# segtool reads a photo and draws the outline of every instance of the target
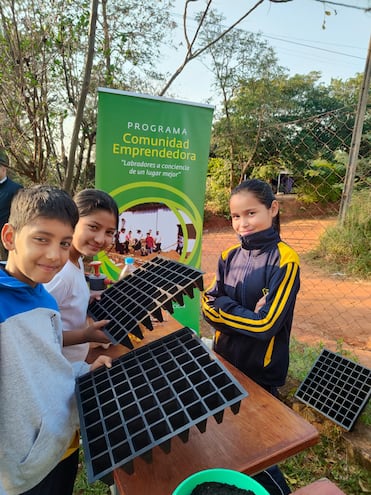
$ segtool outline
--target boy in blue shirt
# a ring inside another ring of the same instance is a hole
[[[0,484],[8,495],[54,495],[72,492],[75,475],[70,466],[68,449],[75,439],[79,424],[77,409],[74,395],[75,377],[103,365],[110,366],[110,358],[101,356],[90,366],[84,362],[70,363],[62,354],[62,327],[60,314],[55,300],[44,288],[42,284],[49,282],[68,260],[74,228],[78,220],[78,213],[75,203],[66,192],[50,186],[36,186],[19,190],[12,202],[9,222],[4,225],[1,233],[2,241],[9,254],[7,262],[0,271]]]

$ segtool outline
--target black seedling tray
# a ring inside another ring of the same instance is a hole
[[[143,335],[138,324],[142,323],[147,329],[152,330],[151,316],[163,321],[161,308],[173,313],[172,301],[176,301],[180,306],[184,304],[183,295],[193,298],[195,288],[203,291],[203,272],[194,268],[166,258],[156,257],[135,270],[131,275],[116,283],[103,293],[100,300],[96,300],[89,306],[88,313],[94,320],[110,319],[110,323],[105,327],[104,331],[114,344],[120,343],[132,350],[133,346],[128,336],[129,332],[142,339]]]
[[[371,393],[371,370],[365,367],[326,349],[323,349],[322,354],[318,357],[311,370],[296,392],[295,397],[314,408],[322,414],[347,430],[352,428],[356,420],[369,400]]]
[[[183,442],[187,442],[190,427],[195,426],[203,433],[206,429],[207,418],[213,416],[218,424],[223,421],[224,408],[230,407],[234,414],[239,413],[240,401],[249,395],[192,330],[185,327],[173,333],[135,350],[113,361],[112,368],[100,368],[79,378],[76,384],[76,391],[80,420],[82,439],[89,482],[104,478],[109,478],[115,468],[122,467],[129,475],[134,472],[134,459],[139,456],[152,463],[152,448],[159,445],[167,454],[171,449],[171,439],[178,435]]]

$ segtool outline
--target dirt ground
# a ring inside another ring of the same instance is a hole
[[[371,283],[357,280],[350,280],[341,273],[327,274],[323,271],[307,264],[301,257],[301,286],[296,305],[292,334],[298,341],[313,345],[320,343],[332,351],[349,350],[359,361],[364,366],[371,368]],[[205,226],[202,247],[202,268],[205,273],[204,278],[206,286],[210,283],[213,277],[220,252],[224,249],[236,243],[236,237],[228,223],[214,219]],[[320,236],[328,225],[335,221],[332,219],[305,219],[291,220],[281,223],[281,237],[301,255],[309,250],[317,243]]]
[[[299,207],[293,198],[285,197],[280,199],[281,205],[281,238],[296,250],[301,258],[301,286],[296,303],[292,334],[298,341],[314,346],[319,344],[334,352],[348,351],[364,366],[371,368],[371,282],[349,279],[341,273],[328,273],[307,263],[302,256],[314,247],[327,227],[335,223],[336,217],[332,211],[323,214],[316,205],[306,211]],[[238,242],[228,220],[216,216],[205,222],[202,243],[202,257],[201,268],[204,272],[205,289],[212,281],[221,251]],[[201,320],[201,334],[210,335],[210,329],[206,323]],[[179,256],[174,250],[162,255],[178,260]],[[138,260],[142,263],[155,254]]]

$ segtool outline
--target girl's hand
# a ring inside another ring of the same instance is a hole
[[[112,358],[108,356],[102,355],[100,355],[91,365],[90,370],[92,371],[104,365],[108,368],[111,368],[112,366]]]
[[[110,340],[101,329],[108,324],[111,320],[101,320],[92,323],[84,329],[84,342],[95,342],[107,344],[111,342]]]
[[[261,297],[256,304],[254,311],[256,313],[258,313],[261,308],[266,304],[266,295],[265,295]]]
[[[102,291],[90,291],[90,295],[89,304],[93,302],[95,300],[99,301],[101,298],[102,293],[103,295],[104,290],[100,290]]]

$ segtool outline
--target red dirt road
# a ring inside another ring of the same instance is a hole
[[[349,350],[356,356],[362,365],[371,368],[371,282],[351,280],[339,273],[329,275],[301,260],[301,286],[296,305],[292,334],[298,341],[313,345],[321,343],[327,348],[333,351]],[[202,245],[202,268],[205,273],[204,278],[206,287],[213,278],[219,255],[222,250],[236,243],[236,237],[231,228],[224,223],[224,226],[210,224],[205,228]],[[281,224],[281,238],[297,250],[300,255],[308,251],[317,244],[319,238],[325,229],[334,220],[316,220],[300,219]]]

